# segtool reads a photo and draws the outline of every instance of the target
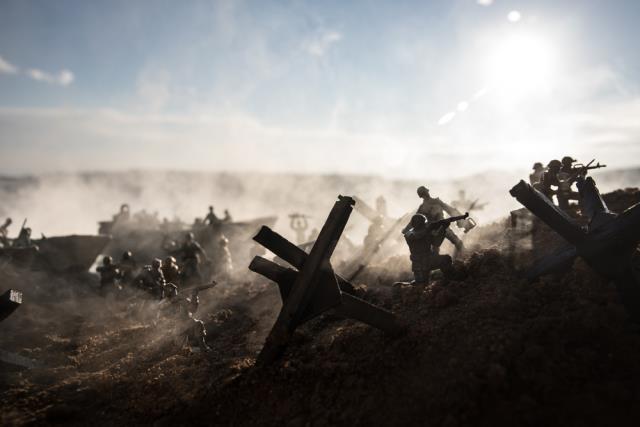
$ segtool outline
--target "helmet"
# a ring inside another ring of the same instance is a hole
[[[194,239],[194,235],[193,232],[188,232],[186,235],[186,239],[189,241],[193,240]]]
[[[561,161],[562,165],[571,166],[572,163],[576,162],[576,160],[569,156],[564,156]]]
[[[128,260],[132,258],[132,252],[130,251],[125,251],[122,255],[122,260]]]
[[[549,161],[548,168],[551,169],[559,169],[562,165],[560,161],[556,159]]]
[[[429,190],[424,186],[419,186],[417,190],[417,195],[420,197],[425,197],[429,195]]]
[[[165,258],[163,264],[166,265],[171,265],[176,263],[176,261],[175,257],[171,256],[169,256]]]
[[[538,170],[543,168],[543,166],[541,162],[535,162],[533,166],[533,170]]]
[[[209,207],[209,211],[213,211],[214,208],[211,204]]]
[[[416,214],[412,216],[411,221],[411,225],[413,228],[417,228],[421,227],[425,225],[427,221],[427,219],[424,215],[420,214]]]
[[[152,262],[152,268],[156,269],[160,268],[161,264],[161,260],[159,258],[155,258]]]
[[[219,244],[222,245],[227,245],[229,241],[227,237],[223,235],[221,235],[219,240]]]
[[[113,260],[111,256],[105,256],[103,259],[103,264],[106,265],[111,265]]]
[[[166,296],[170,298],[178,295],[178,288],[175,284],[171,283],[169,283],[165,286],[165,290]]]

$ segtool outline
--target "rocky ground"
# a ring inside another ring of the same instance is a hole
[[[395,312],[407,325],[406,333],[393,339],[365,325],[325,315],[300,327],[283,358],[269,367],[256,367],[255,358],[280,306],[275,286],[254,276],[244,283],[222,285],[203,293],[200,316],[206,323],[211,354],[177,346],[164,324],[150,325],[129,314],[125,302],[106,300],[93,292],[95,278],[54,279],[33,273],[3,271],[0,291],[13,286],[24,291],[25,304],[1,325],[0,348],[38,360],[43,366],[29,370],[0,365],[0,424],[137,425],[418,425],[449,426],[482,425],[638,425],[640,418],[640,335],[620,304],[614,287],[578,260],[570,271],[529,284],[519,274],[535,253],[544,253],[559,242],[548,229],[539,226],[523,245],[515,245],[506,220],[476,230],[465,257],[455,265],[455,277],[449,281],[436,278],[426,287],[390,286],[407,267],[405,258],[392,258],[365,271],[356,282],[358,295]],[[640,200],[638,190],[624,190],[605,196],[612,210],[619,211]]]

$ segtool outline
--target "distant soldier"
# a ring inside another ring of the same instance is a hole
[[[305,235],[309,225],[306,215],[298,213],[294,213],[289,215],[290,221],[290,227],[296,234],[296,243],[301,244],[305,243]]]
[[[134,282],[138,288],[146,292],[155,299],[163,299],[165,290],[166,282],[161,267],[161,260],[157,258],[153,260],[151,265],[146,265],[141,272],[136,278]]]
[[[10,242],[8,238],[8,229],[9,227],[12,223],[12,219],[7,217],[4,223],[0,228],[0,246],[6,248],[10,246]]]
[[[218,244],[218,248],[214,251],[212,264],[213,268],[213,277],[217,280],[228,280],[233,270],[233,264],[231,254],[228,247],[229,240],[223,235],[221,235]]]
[[[457,220],[464,219],[469,215],[452,217],[434,222],[428,222],[426,217],[422,214],[416,214],[412,216],[410,223],[403,231],[404,236],[410,251],[410,257],[414,279],[410,284],[427,284],[430,272],[439,268],[443,273],[448,274],[452,264],[452,258],[448,255],[439,255],[439,248],[446,235],[446,231],[450,223]]]
[[[373,219],[368,229],[367,235],[365,237],[363,243],[363,250],[365,254],[372,254],[378,251],[385,234],[384,219],[381,215]]]
[[[112,256],[105,256],[103,259],[103,264],[97,267],[97,271],[100,275],[100,292],[112,292],[122,289],[119,282],[120,278],[120,271],[117,266],[113,262]]]
[[[118,265],[118,269],[120,270],[121,279],[121,283],[125,284],[129,284],[133,281],[136,276],[138,267],[137,268],[137,263],[133,257],[132,252],[126,250],[122,255],[121,259]]]
[[[460,215],[459,211],[437,198],[431,197],[428,189],[421,185],[417,190],[418,196],[424,200],[419,207],[416,213],[425,216],[429,222],[435,222],[444,219],[444,215],[445,211],[449,216],[455,216]],[[463,250],[464,246],[461,240],[450,228],[446,228],[445,235],[446,239],[450,241],[455,246],[456,252]],[[458,221],[457,226],[461,228],[465,228],[465,232],[469,230],[476,224],[471,221]]]
[[[529,176],[530,183],[532,186],[537,184],[541,182],[542,181],[545,170],[544,166],[540,162],[536,162],[533,166],[533,171]]]
[[[169,283],[176,285],[180,285],[180,270],[177,264],[175,257],[171,256],[167,256],[164,260],[161,267],[165,280]]]
[[[190,231],[186,236],[185,241],[179,251],[181,255],[181,260],[183,263],[182,273],[185,284],[190,284],[203,281],[202,275],[200,269],[200,259],[202,255],[208,262],[207,254],[199,243],[194,238],[194,234]]]
[[[382,195],[377,198],[376,199],[375,204],[376,202],[376,210],[383,218],[383,219],[388,217],[387,207],[387,203],[385,198]]]
[[[33,246],[31,238],[32,231],[30,227],[23,227],[20,231],[18,236],[13,243],[13,247],[22,248],[29,248]]]
[[[560,185],[558,178],[558,174],[560,171],[562,165],[559,160],[554,159],[550,161],[545,172],[544,172],[542,180],[534,187],[542,192],[545,196],[552,200],[553,195],[557,194],[557,190]]]
[[[117,222],[125,222],[130,220],[130,208],[128,204],[123,204],[120,206],[120,210],[118,214],[114,215],[114,223]]]
[[[213,206],[209,206],[209,209],[207,215],[205,216],[204,223],[210,225],[212,225],[220,223],[220,219],[215,215]]]
[[[225,209],[224,212],[224,217],[222,221],[226,223],[228,223],[233,222],[232,215],[231,217],[230,213],[228,209]]]

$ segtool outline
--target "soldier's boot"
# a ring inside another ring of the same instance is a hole
[[[414,285],[424,285],[428,283],[428,275],[429,273],[423,270],[415,270],[413,271],[414,275],[414,280],[409,283],[409,284]]]

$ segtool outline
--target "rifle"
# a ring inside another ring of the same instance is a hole
[[[453,216],[437,221],[428,223],[427,226],[429,229],[433,230],[438,228],[443,227],[447,228],[448,227],[453,223],[458,221],[467,219],[469,217],[469,213],[467,212],[463,215],[457,216]]]
[[[572,169],[572,176],[585,175],[588,170],[590,170],[602,168],[607,167],[607,165],[601,165],[599,162],[595,165],[591,166],[595,160],[596,159],[592,159],[587,165],[580,164],[576,164]]]
[[[218,283],[215,281],[211,281],[211,283],[203,285],[190,287],[184,289],[184,292],[190,291],[191,293],[196,295],[201,291],[215,287]]]

